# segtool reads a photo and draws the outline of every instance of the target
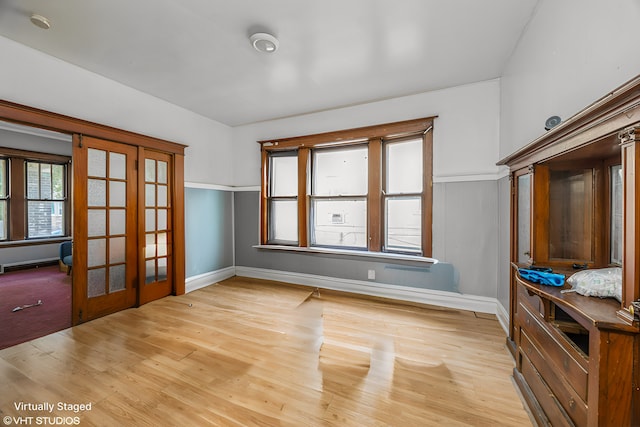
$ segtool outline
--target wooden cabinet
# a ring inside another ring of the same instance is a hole
[[[640,326],[630,307],[640,296],[640,140],[640,76],[583,110],[522,149],[498,163],[511,167],[511,252],[510,325],[507,343],[516,361],[514,379],[538,424],[558,426],[621,426],[640,425]],[[571,286],[555,287],[531,283],[519,275],[518,268],[532,265],[550,268],[568,277],[581,268],[621,267],[623,280],[621,299],[589,297],[567,291]]]

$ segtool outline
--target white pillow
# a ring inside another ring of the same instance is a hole
[[[594,269],[589,269],[580,271],[570,276],[567,281],[577,293],[586,296],[595,296],[603,298],[608,297],[612,297],[621,302],[622,290],[622,268],[618,267],[610,267],[612,268]]]

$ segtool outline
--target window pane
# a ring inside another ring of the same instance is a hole
[[[106,206],[106,181],[102,180],[90,179],[88,181],[88,206],[95,207],[97,206],[102,207]]]
[[[27,199],[40,199],[40,171],[38,163],[28,162],[27,165]]]
[[[390,143],[386,143],[386,190],[388,194],[417,193],[422,192],[423,172],[422,139],[414,139],[406,141]]]
[[[89,270],[87,280],[87,290],[89,298],[98,296],[105,295],[105,287],[106,283],[105,272],[105,268],[99,268],[97,269]]]
[[[109,155],[109,178],[116,179],[126,179],[126,155],[119,153],[115,153],[111,152]]]
[[[167,184],[167,174],[168,166],[167,162],[162,161],[158,161],[157,166],[158,164],[158,177],[157,182],[163,184]]]
[[[166,230],[167,228],[167,210],[165,209],[158,209],[157,212],[157,230]]]
[[[167,188],[169,188],[165,185],[158,185],[157,188],[157,206],[164,207],[168,206],[167,200]]]
[[[126,211],[123,209],[110,209],[109,212],[109,235],[120,235],[125,234],[126,222]]]
[[[145,249],[145,258],[152,258],[156,257],[156,247],[155,234],[153,233],[148,233],[145,237],[146,242]]]
[[[269,239],[273,241],[298,242],[297,202],[294,200],[272,200],[270,207],[270,234]]]
[[[623,228],[623,212],[622,203],[623,199],[622,188],[622,169],[620,165],[610,167],[611,183],[611,209],[611,247],[610,262],[615,264],[622,265],[622,252],[623,248],[622,244]]]
[[[150,231],[155,231],[156,229],[155,213],[155,209],[146,209],[145,212],[145,231],[149,232]]]
[[[158,268],[157,275],[157,279],[158,281],[162,281],[167,279],[167,258],[158,258],[157,263]]]
[[[0,199],[6,197],[7,195],[7,191],[8,187],[7,178],[8,177],[7,172],[8,168],[7,167],[7,160],[5,159],[0,159]]]
[[[145,263],[145,272],[146,270],[145,277],[145,283],[152,283],[156,281],[155,260],[156,259],[150,259],[152,260],[147,260]]]
[[[312,245],[359,248],[367,248],[366,229],[367,219],[366,199],[361,199],[331,200],[321,200],[315,199],[312,203],[312,213],[313,221],[311,233]]]
[[[145,206],[150,207],[156,206],[156,185],[154,184],[146,184],[145,187]]]
[[[269,191],[271,197],[296,196],[298,191],[297,186],[298,181],[297,176],[298,170],[297,161],[297,156],[283,156],[277,157],[271,157],[270,167],[271,179]]]
[[[126,183],[119,181],[109,181],[109,207],[126,207]]]
[[[157,254],[159,257],[162,256],[166,256],[167,254],[167,234],[165,233],[159,233],[157,236]]]
[[[88,221],[88,236],[93,237],[106,236],[106,210],[102,209],[92,209],[88,211],[87,223]]]
[[[106,151],[94,149],[89,147],[88,152],[88,172],[87,172],[89,176],[97,177],[106,178]]]
[[[313,177],[313,194],[321,196],[356,195],[366,195],[368,186],[368,151],[366,146],[364,147],[353,147],[337,150],[320,150],[314,151]]]
[[[125,237],[117,237],[109,239],[109,263],[112,264],[125,263],[125,246],[126,242]]]
[[[119,265],[115,266],[111,266],[109,269],[109,293],[120,291],[126,289],[126,279],[125,275],[126,271],[126,265]]]
[[[30,201],[27,203],[28,235],[29,238],[47,237],[54,236],[61,236],[65,235],[64,224],[64,214],[63,210],[64,206],[63,202],[41,201]]]
[[[64,172],[65,168],[64,165],[52,165],[52,198],[56,200],[60,200],[64,199],[65,195],[65,176]]]
[[[52,188],[51,165],[49,164],[40,164],[40,197],[38,198],[45,199],[51,199],[52,192]]]
[[[8,226],[7,215],[7,208],[8,202],[5,200],[7,196],[8,182],[7,183],[8,176],[7,159],[0,159],[0,240],[4,240],[7,239],[8,232],[7,231]]]
[[[100,266],[106,264],[106,239],[103,238],[99,239],[92,239],[88,240],[87,261],[89,267]]]
[[[145,159],[145,181],[148,182],[155,182],[156,180],[156,164],[155,160],[151,159]]]
[[[0,240],[3,240],[7,239],[7,229],[8,225],[7,218],[7,202],[4,200],[0,200]]]
[[[416,252],[420,252],[421,246],[421,220],[422,216],[421,207],[421,199],[418,197],[398,197],[394,198],[386,198],[386,204],[385,215],[386,219],[385,236],[385,249],[390,250]]]

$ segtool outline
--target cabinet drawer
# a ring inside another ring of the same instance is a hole
[[[524,330],[521,335],[521,346],[520,351],[523,352],[541,376],[556,398],[565,411],[577,425],[586,425],[587,421],[587,408],[586,404],[577,394],[575,390],[564,382],[564,377],[558,374],[543,356],[540,351],[531,341]]]
[[[542,299],[537,295],[533,294],[529,294],[525,286],[520,283],[520,279],[516,275],[516,281],[518,282],[517,289],[517,295],[518,301],[529,306],[533,313],[539,313],[544,318],[544,309]]]
[[[553,337],[547,329],[552,327],[538,320],[521,304],[517,314],[517,321],[531,342],[535,343],[541,354],[550,364],[556,374],[565,377],[567,382],[573,387],[580,399],[586,402],[588,397],[588,373],[567,349],[572,345],[564,340],[560,341]],[[522,332],[520,335],[522,341]]]
[[[573,427],[575,425],[568,417],[540,375],[530,362],[526,356],[522,355],[522,374],[525,379],[527,384],[535,396],[538,403],[542,408],[552,427],[564,426],[569,426]]]

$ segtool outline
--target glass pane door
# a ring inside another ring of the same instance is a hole
[[[141,289],[140,302],[144,303],[170,294],[172,288],[170,279],[171,259],[171,218],[170,159],[169,155],[146,151],[144,162],[144,246],[144,284]]]
[[[81,322],[133,306],[136,302],[135,282],[137,259],[137,232],[136,223],[137,201],[137,173],[135,169],[137,148],[126,145],[87,137],[83,137],[79,145],[74,144],[74,158],[79,166],[74,171],[75,176],[74,249],[80,253],[74,256],[74,281],[80,281],[73,287],[79,289],[74,295],[74,322]]]

